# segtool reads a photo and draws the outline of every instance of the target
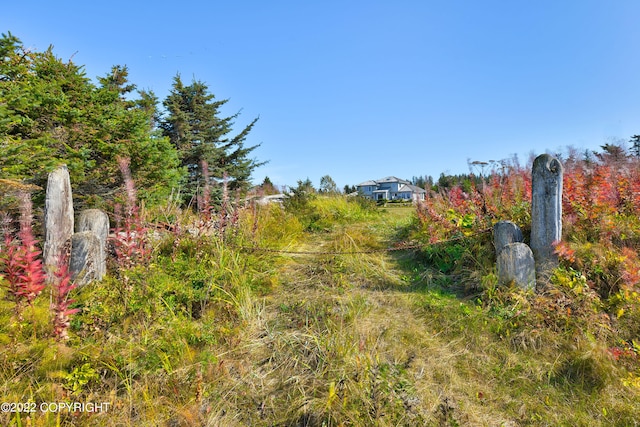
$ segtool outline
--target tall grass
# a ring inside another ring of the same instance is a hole
[[[528,360],[543,369],[526,372],[525,376],[538,386],[546,379],[545,392],[574,403],[565,393],[575,394],[601,410],[597,415],[588,405],[571,410],[563,404],[553,407],[560,411],[554,415],[539,406],[529,422],[563,422],[573,416],[578,424],[587,424],[590,415],[604,425],[616,419],[615,426],[630,422],[630,400],[639,390],[631,385],[640,372],[638,357],[640,329],[630,326],[640,320],[639,277],[637,219],[640,213],[634,194],[640,163],[638,158],[630,156],[612,157],[608,151],[596,154],[595,159],[583,159],[570,151],[563,159],[565,166],[563,208],[565,225],[563,239],[556,248],[562,263],[551,277],[549,286],[544,293],[519,295],[516,291],[498,286],[493,265],[495,257],[489,236],[476,234],[499,220],[511,219],[529,232],[530,188],[530,173],[513,165],[484,178],[482,185],[456,186],[433,194],[416,209],[419,220],[413,234],[424,241],[462,237],[454,242],[425,249],[420,256],[426,265],[445,278],[443,289],[464,289],[463,295],[473,300],[488,315],[490,330],[501,340],[507,340],[518,353],[518,364]],[[518,380],[512,389],[524,396],[535,391]],[[472,336],[484,336],[487,330],[473,328]],[[609,399],[611,392],[617,396],[618,403]],[[625,353],[625,357],[616,359],[610,355]],[[615,417],[609,406],[615,406]]]
[[[144,263],[113,265],[104,280],[72,291],[74,301],[67,309],[81,309],[68,320],[68,339],[59,342],[49,333],[48,300],[34,299],[38,340],[17,333],[6,286],[0,298],[0,389],[6,401],[110,401],[109,413],[70,413],[0,414],[2,425],[222,425],[227,426],[570,425],[635,425],[640,399],[638,358],[627,300],[616,306],[593,291],[589,276],[565,261],[553,277],[552,291],[539,295],[497,286],[488,236],[473,233],[491,217],[492,203],[460,206],[459,212],[449,205],[447,192],[431,199],[433,210],[452,224],[445,226],[424,212],[388,212],[362,201],[338,197],[312,197],[297,207],[244,205],[237,199],[227,201],[224,233],[215,225],[221,213],[213,208],[206,210],[213,225],[206,233],[198,229],[200,214],[174,206],[150,209],[143,218],[160,218],[164,226],[145,229],[150,249]],[[400,241],[424,241],[423,250],[386,252]],[[459,239],[434,246],[427,246],[429,224],[435,233]],[[566,257],[582,255],[572,244],[565,251]],[[301,254],[260,251],[255,248],[306,252]],[[504,197],[503,212],[513,209]],[[464,215],[475,215],[470,226]]]

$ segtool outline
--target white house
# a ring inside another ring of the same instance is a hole
[[[358,193],[365,197],[375,200],[410,200],[414,202],[424,200],[427,192],[423,189],[413,185],[408,181],[392,176],[381,179],[366,181],[357,185]]]

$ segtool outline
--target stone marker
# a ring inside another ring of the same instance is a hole
[[[76,226],[76,233],[88,232],[92,232],[98,237],[100,245],[101,257],[95,260],[93,267],[95,271],[86,273],[89,277],[93,277],[97,280],[101,280],[106,272],[107,245],[107,241],[110,228],[109,217],[105,212],[98,209],[85,209],[80,214]]]
[[[498,221],[493,228],[493,238],[496,254],[499,254],[504,247],[505,246],[510,243],[523,242],[523,235],[521,229],[514,223],[510,221]]]
[[[72,193],[69,174],[66,165],[58,168],[49,174],[46,192],[44,220],[45,224],[45,239],[43,250],[44,265],[48,281],[52,281],[54,277],[53,274],[61,260],[65,257],[74,229],[74,214],[72,198]]]
[[[558,265],[558,258],[554,251],[553,243],[560,240],[562,235],[562,203],[563,169],[562,164],[555,158],[547,153],[539,156],[534,160],[532,172],[532,213],[531,250],[533,251],[538,277],[543,278],[547,273]]]
[[[519,242],[506,244],[498,254],[497,259],[497,270],[499,283],[506,284],[513,282],[518,286],[524,289],[534,289],[536,284],[536,276],[535,263],[532,251],[526,244]]]
[[[107,213],[98,209],[87,209],[80,212],[76,225],[76,232],[93,231],[100,240],[102,246],[106,251],[109,232],[110,230],[110,222]]]
[[[83,231],[73,235],[71,241],[71,254],[69,270],[71,275],[71,280],[75,282],[79,287],[96,280],[101,280],[106,271],[106,266],[104,262],[104,250],[99,237],[92,231]]]

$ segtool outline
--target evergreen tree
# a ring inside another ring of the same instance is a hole
[[[277,194],[279,191],[276,187],[272,182],[268,176],[265,176],[264,180],[260,186],[265,195]]]
[[[608,163],[619,163],[624,161],[628,156],[626,149],[623,145],[623,143],[617,142],[607,143],[601,146],[602,152],[594,152],[595,156],[603,162]]]
[[[127,67],[115,66],[106,77],[98,79],[99,85],[93,84],[85,75],[83,69],[70,61],[65,63],[55,56],[50,48],[43,53],[24,49],[19,39],[10,34],[0,36],[0,164],[0,178],[21,180],[44,188],[48,172],[63,163],[68,165],[75,197],[94,206],[113,198],[122,181],[116,162],[117,157],[130,157],[133,177],[144,190],[139,195],[149,198],[162,198],[180,181],[177,153],[168,140],[152,133],[151,125],[155,107],[142,108],[136,100],[127,100],[136,86],[127,83]]]
[[[633,135],[629,141],[632,145],[630,149],[631,153],[637,157],[640,157],[640,135]]]
[[[357,187],[353,185],[349,186],[351,185],[346,184],[343,188],[343,192],[346,194],[349,194],[357,192]]]
[[[249,154],[258,146],[245,147],[244,142],[258,119],[255,119],[235,136],[230,136],[234,122],[239,113],[228,117],[220,117],[220,108],[229,100],[216,100],[203,82],[195,80],[186,87],[178,74],[174,79],[172,90],[163,103],[168,113],[160,125],[164,135],[168,137],[179,153],[181,164],[187,169],[186,195],[189,199],[196,195],[198,187],[202,185],[202,161],[207,162],[211,176],[219,179],[226,175],[229,179],[230,188],[247,188],[252,170],[263,164],[249,158]]]

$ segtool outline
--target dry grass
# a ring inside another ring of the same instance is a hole
[[[452,294],[445,285],[451,279],[423,267],[412,254],[298,255],[248,254],[231,249],[215,240],[160,245],[159,251],[179,251],[162,255],[144,271],[128,273],[131,281],[142,285],[129,294],[126,307],[117,307],[119,286],[115,278],[97,286],[83,298],[87,308],[82,320],[94,323],[74,326],[70,345],[47,351],[48,343],[24,342],[0,353],[4,397],[11,399],[74,399],[112,402],[114,410],[108,414],[60,416],[60,425],[123,426],[443,426],[633,425],[640,408],[639,388],[622,385],[622,376],[601,341],[576,332],[552,330],[535,324],[536,315],[517,314],[530,296],[494,290],[493,305],[479,304]],[[412,220],[408,214],[363,214],[332,199],[329,211],[341,220],[323,222],[323,230],[304,234],[298,222],[277,210],[259,213],[261,223],[255,228],[251,217],[241,218],[251,232],[238,238],[287,249],[357,251],[387,247]],[[88,381],[76,396],[70,394],[74,368],[76,382],[84,375]],[[58,420],[50,415],[32,418],[32,425],[55,425]],[[1,329],[0,339],[11,340],[17,327]],[[203,310],[193,311],[193,300],[207,297]],[[4,425],[17,425],[17,417],[4,414]],[[86,362],[98,378],[78,370]],[[209,293],[199,293],[202,285]]]

